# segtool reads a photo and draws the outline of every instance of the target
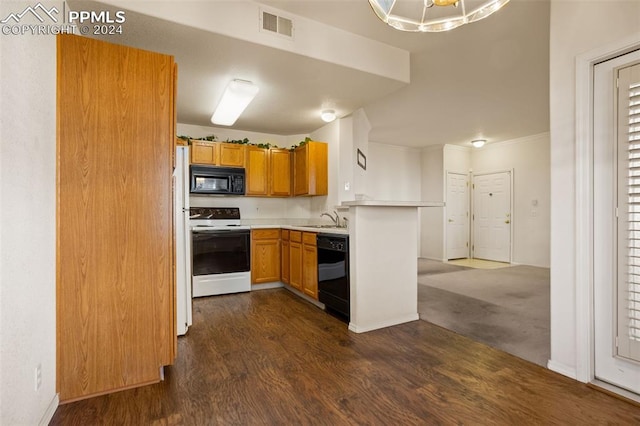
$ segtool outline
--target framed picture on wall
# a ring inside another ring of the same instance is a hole
[[[366,170],[366,157],[359,148],[357,151],[357,164],[364,170]]]

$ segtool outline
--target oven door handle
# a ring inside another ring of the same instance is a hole
[[[195,234],[231,234],[229,233],[240,235],[248,235],[250,234],[250,230],[235,229],[212,229],[202,230],[192,229],[192,233]]]

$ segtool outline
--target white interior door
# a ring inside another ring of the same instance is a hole
[[[446,214],[447,226],[446,230],[447,248],[447,259],[452,259],[467,258],[469,255],[469,178],[467,174],[447,172],[446,191]]]
[[[472,217],[473,235],[473,257],[483,259],[510,263],[511,239],[511,172],[494,173],[477,175],[473,176],[473,213]]]
[[[630,66],[632,62],[640,62],[640,51],[595,65],[594,84],[594,230],[594,372],[596,378],[636,393],[640,393],[640,308],[640,65]]]

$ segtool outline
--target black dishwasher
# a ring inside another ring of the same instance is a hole
[[[318,300],[324,304],[327,311],[342,320],[348,322],[350,318],[350,296],[349,273],[349,244],[348,235],[318,233],[317,238],[318,274]]]

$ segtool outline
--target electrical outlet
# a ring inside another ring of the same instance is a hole
[[[35,391],[38,391],[40,388],[42,384],[42,379],[41,364],[38,364],[36,368],[35,369]]]

